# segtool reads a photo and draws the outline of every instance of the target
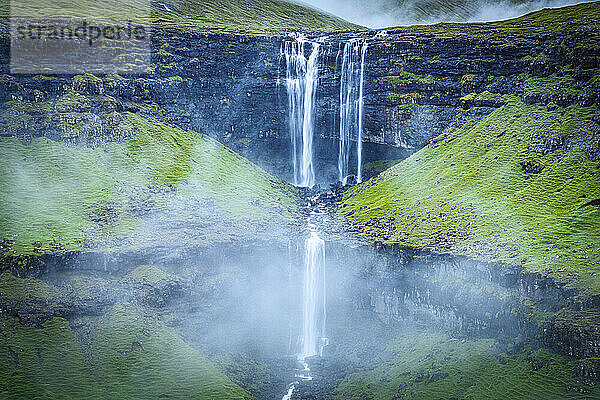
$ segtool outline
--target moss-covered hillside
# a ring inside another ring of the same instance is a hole
[[[448,130],[422,150],[373,179],[347,192],[339,212],[360,227],[363,232],[378,241],[459,254],[466,254],[476,258],[493,259],[523,266],[532,271],[548,272],[560,280],[575,278],[578,286],[598,293],[600,289],[600,210],[597,205],[600,196],[599,173],[597,156],[600,137],[596,129],[597,107],[528,105],[517,98],[510,97],[506,104],[479,122],[456,126]]]
[[[217,142],[199,133],[184,130],[134,114],[125,113],[120,128],[131,138],[122,142],[106,143],[96,147],[78,146],[39,137],[26,141],[15,138],[0,138],[0,230],[2,234],[4,256],[91,249],[96,247],[133,246],[137,248],[159,242],[164,244],[199,245],[243,237],[249,238],[268,225],[266,219],[282,226],[292,221],[297,209],[295,192],[290,186],[266,173]]]
[[[79,17],[97,20],[112,20],[125,21],[130,20],[151,25],[177,27],[187,26],[191,28],[204,27],[259,31],[304,30],[317,31],[324,31],[356,29],[360,27],[332,15],[301,5],[283,0],[249,0],[242,2],[231,0],[168,0],[152,2],[141,0],[116,1],[112,0],[99,1],[79,0],[66,6],[61,3],[38,1],[26,2],[10,10],[10,17],[59,18]],[[4,7],[0,11],[0,15],[6,15],[7,11]]]
[[[33,278],[23,279],[16,277],[5,271],[0,277],[0,306],[19,316],[4,315],[0,317],[0,352],[3,361],[0,365],[0,399],[142,399],[159,398],[182,399],[249,399],[249,395],[220,371],[201,353],[187,344],[175,329],[164,324],[171,314],[136,302],[117,303],[109,307],[100,315],[88,311],[68,320],[64,316],[65,310],[74,308],[72,304],[66,307],[60,305],[74,294],[82,303],[106,294],[106,286],[118,284],[114,277],[112,283],[105,278],[82,277],[81,281],[73,276],[72,287],[76,292],[61,293],[58,288]],[[143,274],[144,284],[156,289],[172,278],[156,268],[145,267],[124,278],[122,284],[130,285]],[[155,282],[146,281],[146,276],[161,277]],[[164,297],[150,290],[154,298]],[[101,302],[110,302],[105,296]],[[155,308],[162,305],[154,302]]]
[[[346,400],[363,399],[394,399],[403,398],[426,399],[454,398],[467,399],[574,399],[595,398],[600,396],[600,390],[597,386],[583,384],[571,376],[578,363],[552,353],[545,349],[534,350],[530,348],[508,351],[493,339],[468,339],[453,337],[444,333],[419,329],[410,329],[388,343],[385,352],[374,356],[373,363],[378,367],[353,374],[341,382],[337,390],[337,398]]]
[[[508,0],[499,4],[492,2],[483,2],[468,0],[394,0],[402,14],[397,13],[398,17],[401,21],[408,21],[414,24],[423,23],[430,23],[440,21],[472,21],[491,20],[505,18],[509,15],[516,15],[523,14],[529,10],[538,9],[545,6],[556,6],[561,5],[548,2],[544,3],[537,3],[533,1],[525,0]]]
[[[553,35],[562,34],[562,42],[577,40],[576,44],[571,48],[565,49],[583,59],[587,58],[586,50],[597,48],[598,40],[600,10],[599,1],[594,1],[581,4],[532,12],[521,17],[502,21],[496,21],[484,23],[441,23],[433,25],[417,25],[406,27],[386,28],[385,31],[401,30],[406,32],[406,34],[429,35],[442,39],[452,39],[456,38],[469,39],[478,39],[501,45],[506,49],[517,49],[519,43],[530,41],[532,37],[552,40]]]
[[[353,223],[365,234],[377,241],[437,251],[468,255],[475,258],[497,260],[523,266],[529,270],[549,273],[557,279],[572,281],[580,288],[595,294],[600,293],[600,213],[598,205],[600,197],[598,151],[600,144],[597,127],[598,110],[596,105],[560,107],[554,104],[525,104],[519,97],[503,96],[505,104],[481,120],[457,123],[423,149],[371,180],[348,190],[338,212]],[[545,89],[546,82],[526,82],[526,93]],[[553,83],[547,90],[556,92],[561,86]]]

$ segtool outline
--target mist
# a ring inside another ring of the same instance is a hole
[[[371,28],[380,28],[396,26],[423,24],[432,24],[440,22],[485,22],[503,20],[518,17],[545,8],[554,8],[583,3],[586,1],[551,0],[519,1],[481,1],[470,3],[465,3],[460,1],[448,3],[428,0],[411,0],[403,2],[399,0],[375,0],[368,2],[357,0],[305,0],[296,2],[310,5],[342,18],[350,22]]]

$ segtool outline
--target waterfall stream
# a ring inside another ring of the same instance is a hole
[[[345,44],[343,52],[340,82],[340,113],[338,168],[339,181],[345,185],[350,174],[349,167],[349,162],[351,150],[351,141],[356,139],[357,147],[357,167],[356,176],[359,184],[362,180],[362,141],[363,119],[363,94],[365,63],[365,57],[367,49],[367,42],[360,42],[356,40],[350,40]]]
[[[299,354],[299,359],[303,360],[308,357],[322,354],[322,349],[325,344],[326,306],[325,265],[325,246],[324,242],[318,235],[316,231],[311,230],[310,236],[305,242],[304,271],[303,294],[303,317],[301,346],[301,350]]]
[[[304,242],[302,304],[302,326],[299,338],[299,350],[296,356],[299,366],[295,375],[297,380],[312,380],[307,358],[315,356],[322,356],[323,348],[329,343],[326,334],[326,321],[327,317],[326,306],[326,282],[325,259],[325,242],[319,236],[314,225],[309,220],[308,224],[309,236]],[[295,381],[289,385],[287,393],[283,396],[282,400],[289,400],[299,382]]]
[[[319,43],[308,41],[299,36],[295,41],[286,41],[281,53],[286,59],[286,86],[288,97],[288,116],[292,153],[293,177],[295,186],[313,187],[315,183],[313,159],[314,109],[318,79]],[[307,359],[314,356],[322,356],[323,348],[329,343],[326,334],[326,316],[325,243],[319,236],[316,227],[309,219],[308,224],[309,235],[304,244],[304,264],[302,296],[302,322],[301,331],[298,339],[299,347],[297,355],[299,366],[295,375],[297,380],[312,380]],[[340,123],[338,164],[339,180],[345,185],[349,176],[350,142],[356,140],[357,168],[356,173],[357,181],[361,182],[362,176],[363,88],[367,43],[351,40],[345,44],[343,52],[340,86]],[[299,381],[290,384],[282,400],[289,400]],[[312,45],[308,59],[305,54],[307,45]],[[318,211],[313,211],[312,215],[319,215]]]
[[[312,187],[315,183],[313,160],[314,107],[318,78],[319,43],[307,41],[300,36],[297,40],[285,42],[283,52],[286,62],[286,85],[288,97],[288,115],[292,152],[291,156],[293,168],[294,184],[303,187]],[[312,49],[307,59],[305,55],[305,45],[311,45]]]

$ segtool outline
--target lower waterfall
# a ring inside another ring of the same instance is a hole
[[[327,317],[326,306],[326,282],[325,259],[325,242],[318,235],[313,225],[309,223],[310,236],[305,241],[303,261],[304,265],[302,295],[302,326],[299,338],[299,350],[296,356],[299,364],[295,377],[299,380],[311,380],[312,378],[307,358],[315,356],[322,356],[323,348],[329,343],[326,334],[326,321]],[[282,400],[289,400],[299,382],[295,381],[289,385],[287,393],[283,396]]]
[[[303,318],[301,342],[301,348],[298,359],[303,360],[308,357],[322,354],[323,347],[326,343],[325,335],[326,315],[325,256],[325,246],[324,242],[315,231],[311,231],[310,236],[305,242],[304,271],[303,294]]]

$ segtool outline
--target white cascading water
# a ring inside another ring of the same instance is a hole
[[[363,94],[365,63],[365,57],[367,49],[367,41],[361,42],[355,40],[350,40],[345,44],[343,52],[340,85],[340,115],[338,166],[339,180],[345,185],[349,174],[350,145],[353,138],[357,143],[357,167],[356,176],[359,184],[362,180],[362,141],[363,119]]]
[[[358,118],[358,127],[357,150],[357,182],[360,183],[362,182],[362,143],[363,121],[364,90],[364,88],[365,57],[368,45],[366,41],[363,44],[361,51],[361,69],[359,87],[360,85],[359,96],[359,102],[358,109],[359,107]]]
[[[289,102],[288,107],[289,125],[292,148],[292,161],[294,172],[294,184],[303,187],[314,187],[315,180],[313,162],[313,156],[314,106],[318,81],[318,73],[319,43],[311,43],[300,37],[294,41],[287,41],[284,46],[283,53],[286,60],[286,84]],[[313,45],[308,60],[305,55],[305,46],[308,44]]]
[[[302,328],[299,340],[300,346],[297,358],[302,368],[297,370],[296,377],[301,380],[311,380],[312,378],[306,358],[318,355],[322,356],[323,348],[329,343],[326,334],[326,286],[325,263],[325,243],[318,235],[313,224],[309,223],[310,236],[305,241],[303,284]],[[290,400],[295,389],[300,382],[296,381],[289,384],[287,393],[283,396],[282,400]]]
[[[298,358],[303,361],[306,357],[321,355],[323,346],[326,344],[325,334],[326,318],[326,297],[325,274],[325,246],[324,242],[315,231],[311,231],[310,236],[305,242],[304,272],[303,291],[303,318],[301,342],[301,349]]]

